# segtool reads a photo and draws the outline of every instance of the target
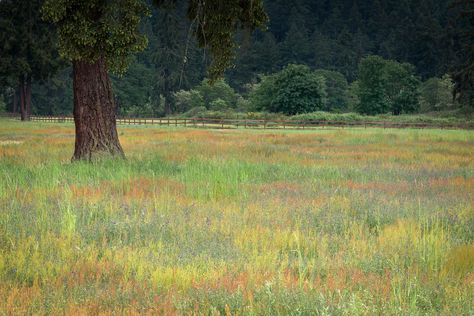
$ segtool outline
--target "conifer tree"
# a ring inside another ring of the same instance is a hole
[[[42,4],[42,0],[4,0],[0,2],[0,75],[6,83],[14,88],[13,99],[18,99],[20,104],[21,120],[29,120],[31,112],[31,100],[32,82],[45,80],[57,71],[61,64],[56,48],[53,28],[42,20],[40,10]]]

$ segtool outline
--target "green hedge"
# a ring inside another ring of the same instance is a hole
[[[247,113],[231,111],[211,111],[207,110],[203,107],[198,108],[194,108],[187,112],[175,117],[180,118],[200,118],[223,119],[241,119],[264,120],[282,120],[305,121],[326,121],[349,122],[386,122],[409,123],[422,123],[446,125],[449,124],[462,124],[469,123],[474,124],[474,120],[471,115],[453,116],[457,113],[451,113],[451,116],[444,116],[440,113],[432,114],[404,115],[395,116],[388,114],[372,116],[364,115],[356,113],[331,113],[322,111],[291,116],[286,116],[282,114],[263,112],[249,112]]]

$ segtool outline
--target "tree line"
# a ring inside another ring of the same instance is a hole
[[[289,64],[302,64],[311,68],[341,73],[351,85],[358,78],[360,60],[369,55],[377,55],[386,59],[412,64],[415,75],[422,81],[430,80],[432,93],[447,94],[432,87],[443,85],[438,81],[448,73],[454,81],[452,91],[458,105],[473,105],[472,70],[467,64],[472,63],[472,43],[467,36],[472,25],[472,4],[468,1],[437,0],[373,1],[354,0],[320,1],[299,0],[290,2],[276,0],[263,3],[270,18],[267,31],[257,31],[252,34],[241,32],[236,35],[238,41],[235,65],[225,73],[225,80],[239,93],[245,95],[250,85],[258,84],[262,76],[278,72]],[[151,11],[151,16],[141,22],[140,28],[148,39],[148,48],[134,57],[126,74],[112,77],[115,97],[120,115],[131,114],[138,112],[165,115],[182,111],[174,94],[181,90],[189,90],[200,84],[205,77],[210,55],[199,49],[198,44],[189,32],[192,22],[186,19],[187,1],[177,1]],[[70,114],[72,110],[72,68],[60,59],[57,50],[57,39],[54,35],[53,26],[43,21],[40,12],[41,0],[29,1],[2,1],[0,22],[3,49],[1,56],[2,99],[9,111],[15,112],[45,114]],[[421,110],[430,110],[425,100]],[[438,103],[435,109],[444,108]],[[383,101],[379,107],[387,107]]]
[[[320,69],[314,70],[303,64],[290,64],[276,73],[260,76],[257,83],[247,85],[247,90],[241,94],[230,86],[224,79],[211,86],[206,78],[200,84],[189,90],[181,90],[173,94],[176,113],[184,113],[188,116],[203,115],[206,111],[237,112],[265,112],[292,115],[321,111],[338,113],[353,112],[369,115],[385,114],[390,113],[395,115],[446,110],[454,110],[458,105],[453,100],[454,83],[449,75],[438,78],[431,78],[423,82],[416,74],[414,65],[384,59],[380,56],[372,55],[361,59],[358,68],[358,77],[350,84],[343,74],[337,71]],[[152,108],[140,107],[126,114],[132,116],[157,116]]]

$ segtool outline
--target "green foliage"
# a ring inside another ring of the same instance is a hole
[[[327,100],[326,104],[325,111],[338,111],[338,112],[347,110],[349,105],[349,86],[347,80],[344,75],[336,71],[332,71],[320,69],[314,72],[325,79],[327,96]]]
[[[0,113],[2,113],[6,112],[6,106],[5,99],[3,94],[0,94]]]
[[[384,78],[385,74],[384,69],[385,65],[385,61],[382,57],[376,56],[369,56],[361,61],[359,65],[358,88],[358,97],[360,102],[357,107],[359,112],[365,114],[374,114],[385,113],[389,111],[389,104],[385,94],[385,89]]]
[[[357,81],[354,81],[350,84],[348,89],[349,105],[349,110],[352,111],[356,111],[359,104],[360,104],[359,93],[359,81],[355,80]]]
[[[316,112],[301,114],[292,116],[289,119],[297,121],[324,121],[347,122],[383,122],[406,123],[426,123],[440,126],[454,124],[472,124],[473,119],[468,117],[459,115],[457,116],[451,114],[444,117],[442,116],[439,117],[431,115],[421,114],[407,114],[397,115],[397,116],[388,114],[372,115],[365,115],[358,113],[335,113],[318,111]]]
[[[450,31],[451,33],[449,39],[454,38],[456,40],[456,54],[451,66],[451,74],[454,81],[458,99],[461,103],[474,108],[474,27],[474,2],[471,0],[453,0],[451,4],[451,10],[454,15]]]
[[[151,18],[142,20],[138,28],[149,40],[148,49],[138,55],[137,59],[130,64],[130,75],[126,74],[120,79],[114,78],[114,90],[122,110],[149,102],[158,106],[162,95],[167,99],[170,112],[180,111],[174,102],[172,94],[180,90],[190,90],[201,82],[213,57],[215,66],[232,63],[231,55],[236,54],[235,67],[230,67],[226,73],[227,83],[241,94],[245,91],[245,85],[257,83],[259,74],[267,75],[282,69],[289,62],[305,64],[312,69],[324,69],[340,72],[351,82],[357,79],[358,64],[362,57],[374,54],[401,62],[409,62],[416,66],[416,72],[423,80],[449,72],[456,83],[455,87],[458,92],[462,81],[463,97],[458,94],[452,107],[457,108],[461,101],[467,106],[471,99],[469,92],[472,86],[468,75],[471,56],[469,31],[472,25],[469,16],[471,3],[467,0],[452,1],[457,5],[448,10],[450,0],[431,1],[427,0],[409,0],[399,3],[388,0],[379,0],[373,3],[363,0],[324,1],[300,0],[296,3],[281,1],[262,1],[270,18],[268,32],[249,32],[226,28],[233,22],[239,28],[244,25],[240,19],[244,11],[261,10],[260,1],[227,1],[219,8],[220,12],[216,15],[217,8],[211,5],[217,1],[206,1],[199,14],[187,16],[189,4],[195,8],[203,1],[156,0],[159,7],[153,7]],[[19,56],[24,52],[28,23],[11,23],[11,17],[18,13],[26,14],[41,2],[4,0],[0,4],[6,8],[0,19],[0,43],[5,39],[14,40],[23,48],[12,51]],[[48,102],[41,96],[43,105],[37,104],[37,109],[42,113],[56,112],[60,109],[71,107],[60,104],[63,94],[52,81],[46,81],[40,90],[42,95],[49,95],[51,108],[47,108]],[[0,64],[13,65],[9,50],[16,46],[0,44]],[[77,1],[49,0],[56,10],[67,11],[67,4]],[[222,64],[215,55],[218,45],[233,47],[231,52],[226,48]],[[54,31],[50,27],[46,30],[38,31],[48,40],[54,39]],[[351,92],[349,108],[355,110],[358,96]],[[327,81],[328,109],[332,108],[331,85]],[[5,83],[5,79],[0,78],[0,84],[16,85],[17,73],[11,72],[14,82]],[[39,49],[56,47],[36,39],[31,43],[40,42]],[[154,76],[144,75],[140,81],[135,77],[145,69]],[[197,49],[199,45],[209,47],[214,45],[214,51]],[[7,5],[20,6],[24,8],[13,12]],[[116,7],[128,1],[109,1]],[[201,42],[197,42],[192,32],[200,33]],[[404,95],[396,99],[413,99],[414,95]],[[91,29],[86,33],[101,32],[101,28]],[[82,30],[85,24],[75,28],[71,33]],[[112,27],[115,32],[121,24],[116,22]],[[68,39],[72,41],[79,36],[78,32]],[[86,6],[98,1],[82,1]],[[386,112],[394,112],[392,108],[385,108]],[[152,1],[135,0],[144,4]],[[250,14],[242,19],[253,19]],[[136,87],[137,81],[141,82],[142,87]],[[220,41],[224,37],[233,41]],[[221,35],[214,30],[223,30]],[[244,7],[250,3],[252,8]],[[130,13],[134,14],[132,5]]]
[[[251,99],[256,109],[272,112],[289,114],[290,115],[315,111],[324,109],[326,101],[326,91],[324,78],[310,70],[309,67],[302,65],[292,65],[288,66],[278,73],[263,78],[261,83],[257,85],[251,95]]]
[[[210,109],[216,111],[223,111],[230,110],[230,106],[229,105],[225,100],[219,98],[215,100],[213,100],[210,104]]]
[[[19,81],[24,81],[28,78],[34,81],[43,81],[49,79],[63,64],[59,57],[57,50],[56,39],[52,26],[42,20],[40,13],[41,1],[37,0],[32,1],[28,0],[4,0],[0,2],[0,86],[17,88]]]
[[[385,84],[386,85],[385,89],[391,111],[394,115],[398,115],[402,113],[414,113],[419,109],[418,94],[418,88],[420,84],[420,80],[415,75],[415,70],[414,66],[407,63],[400,63],[390,60],[386,62],[385,69],[386,73]]]
[[[233,36],[236,26],[242,29],[253,29],[259,27],[263,28],[267,22],[268,18],[263,6],[263,0],[243,1],[238,0],[220,1],[208,1],[190,0],[189,4],[188,15],[191,21],[195,21],[194,26],[194,31],[198,44],[202,47],[206,47],[211,53],[213,58],[212,63],[208,69],[209,77],[213,80],[221,76],[226,68],[232,65],[234,54],[235,43]]]
[[[210,109],[212,107],[211,103],[219,99],[223,100],[227,105],[231,107],[235,107],[239,96],[222,78],[212,83],[209,79],[204,79],[201,84],[196,87],[195,86],[195,90],[200,93],[203,99],[205,106]]]
[[[250,100],[246,99],[242,97],[239,97],[237,101],[236,110],[236,111],[241,112],[248,112],[252,110],[252,106]]]
[[[453,98],[454,84],[452,80],[449,75],[446,75],[441,78],[431,78],[424,82],[423,83],[420,88],[420,105],[423,112],[437,111],[450,109],[454,106]]]
[[[33,113],[47,115],[71,115],[73,110],[73,105],[72,78],[71,80],[72,72],[72,67],[68,67],[63,69],[42,84],[38,83],[32,85],[32,99]]]
[[[139,32],[140,19],[150,13],[143,0],[122,0],[112,1],[90,0],[45,0],[42,10],[45,19],[55,24],[58,29],[60,54],[65,58],[72,61],[77,60],[83,60],[94,62],[101,58],[105,59],[110,70],[122,74],[126,69],[131,55],[144,49],[147,44],[147,38]]]
[[[206,109],[204,99],[199,91],[195,90],[185,91],[187,90],[181,90],[174,93],[174,98],[175,102],[176,112],[181,113],[186,112],[192,109],[201,108]]]
[[[158,106],[154,105],[150,103],[144,103],[146,104],[138,105],[133,105],[126,108],[120,110],[120,115],[125,117],[140,118],[147,118],[161,116],[164,114],[163,108],[162,108],[159,103]]]
[[[197,107],[191,108],[191,109],[180,115],[183,117],[193,118],[198,117],[207,117],[204,113],[208,112],[207,111],[207,108],[203,106],[199,106]]]
[[[369,56],[361,61],[359,65],[359,72],[357,92],[359,101],[357,108],[360,113],[367,114],[380,114],[390,112],[396,115],[415,112],[419,108],[418,99],[418,93],[419,79],[415,76],[413,66],[406,63],[401,64],[395,61],[390,60],[386,60],[379,56]]]
[[[140,107],[146,105],[158,107],[160,101],[159,97],[152,100],[153,82],[155,74],[153,69],[137,61],[133,61],[128,70],[126,76],[112,76],[113,89],[117,105],[121,113],[128,112],[129,108],[136,106]]]

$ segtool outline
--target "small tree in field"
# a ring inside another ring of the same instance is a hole
[[[414,67],[410,64],[406,63],[401,63],[391,60],[386,60],[378,56],[369,56],[361,61],[359,65],[359,73],[357,90],[359,102],[356,109],[361,113],[366,114],[381,114],[391,112],[395,115],[403,113],[411,113],[417,111],[419,107],[418,96],[418,89],[420,81],[415,75]]]
[[[116,0],[112,1],[94,0],[46,0],[43,6],[44,18],[56,24],[58,29],[60,54],[73,62],[74,100],[74,115],[76,130],[75,150],[73,160],[91,160],[104,155],[123,157],[124,154],[118,138],[115,119],[116,107],[114,100],[108,70],[120,73],[125,71],[130,55],[144,49],[148,41],[138,30],[141,18],[149,14],[145,0]],[[267,19],[261,0],[233,0],[229,1],[217,0],[189,0],[188,16],[194,23],[194,33],[200,45],[208,48],[214,59],[209,71],[210,78],[217,78],[232,62],[234,44],[233,32],[237,27],[252,28],[263,26]],[[155,5],[172,7],[175,1],[169,0],[155,0]]]
[[[384,70],[385,64],[385,60],[378,56],[370,56],[359,62],[358,87],[357,92],[359,101],[357,108],[358,112],[365,114],[377,114],[389,112],[389,105],[388,100],[385,94]]]
[[[441,78],[431,78],[426,81],[421,85],[420,90],[420,102],[421,110],[425,112],[434,111],[444,110],[452,108],[454,104],[453,99],[454,83],[449,75],[446,75]]]
[[[302,65],[295,65],[291,64],[281,71],[273,75],[263,77],[261,82],[251,94],[251,99],[256,109],[261,110],[278,113],[283,113],[291,115],[311,112],[324,109],[326,101],[326,88],[324,78],[312,71],[309,67]]]
[[[204,101],[204,105],[209,109],[212,108],[211,103],[219,99],[227,104],[227,106],[235,107],[238,99],[238,95],[233,88],[228,85],[223,79],[218,80],[215,82],[211,82],[207,79],[205,79],[194,89],[202,95]]]

